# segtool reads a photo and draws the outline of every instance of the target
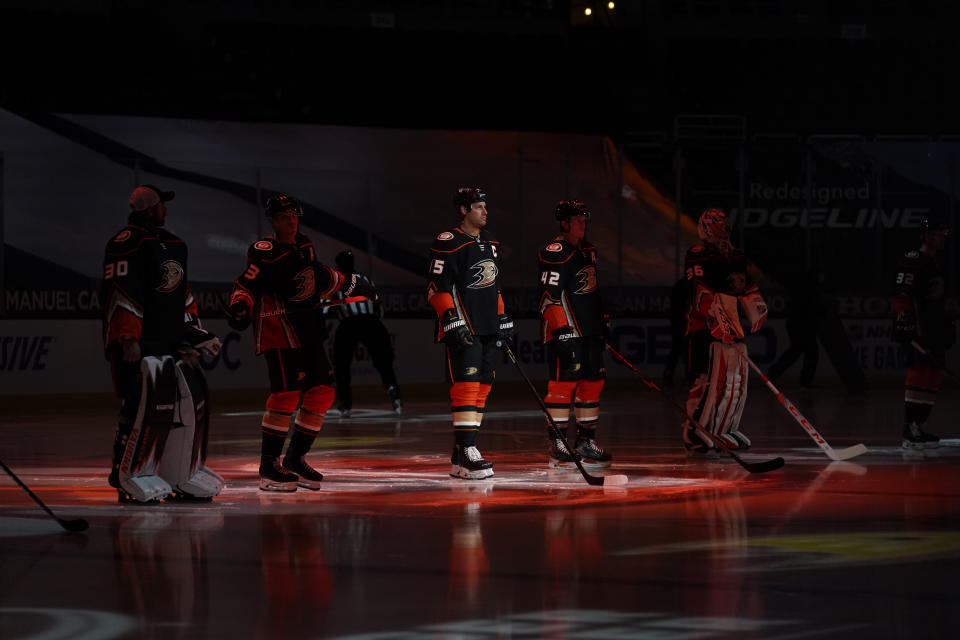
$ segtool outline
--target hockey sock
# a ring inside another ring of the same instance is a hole
[[[451,410],[454,433],[456,443],[463,446],[475,446],[480,423],[477,404],[480,391],[480,382],[454,382],[450,389]]]
[[[261,447],[261,455],[275,458],[280,457],[286,437],[286,433],[282,436],[272,433],[268,433],[264,431],[262,434]]]
[[[597,425],[599,417],[599,402],[600,394],[605,382],[602,378],[601,380],[582,380],[577,385],[574,404],[574,412],[577,420],[578,430],[578,437],[592,437]]]
[[[486,400],[492,388],[492,384],[480,383],[479,385],[476,403],[477,417],[476,418],[478,429],[482,423]]]
[[[320,430],[326,413],[332,405],[335,397],[335,388],[328,385],[317,385],[304,392],[302,403],[294,421],[298,428],[311,432],[315,434]]]
[[[575,381],[564,382],[550,380],[547,386],[548,391],[544,401],[550,416],[562,436],[566,436],[571,401],[577,384]],[[551,440],[553,437],[548,428],[548,436]]]
[[[317,436],[317,432],[312,432],[304,430],[298,427],[294,431],[290,439],[287,455],[293,458],[297,458],[306,454],[312,446]]]
[[[921,425],[926,423],[932,411],[932,404],[923,404],[912,402],[905,402],[904,409],[904,424],[908,425],[914,423]]]
[[[275,392],[269,396],[266,403],[266,411],[263,415],[262,422],[262,439],[261,448],[262,454],[276,457],[280,454],[290,426],[290,420],[296,410],[301,395],[299,391]]]

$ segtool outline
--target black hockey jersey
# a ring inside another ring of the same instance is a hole
[[[317,262],[313,245],[306,235],[297,233],[294,244],[284,246],[271,236],[253,243],[248,250],[248,266],[235,282],[230,303],[243,302],[250,310],[254,323],[256,354],[270,349],[298,348],[325,337],[324,322],[318,304],[321,299],[330,297],[345,283],[342,274]]]
[[[150,229],[131,216],[130,223],[108,242],[105,249],[101,298],[103,302],[103,330],[105,347],[127,336],[139,340],[143,355],[162,355],[174,353],[182,340],[185,322],[197,323],[197,306],[190,291],[187,276],[188,251],[183,240],[163,228]]]
[[[498,308],[500,297],[499,258],[499,243],[489,231],[482,229],[475,238],[457,227],[437,235],[430,252],[427,294],[428,300],[439,294],[449,294],[459,317],[464,319],[473,335],[497,335],[499,328],[499,315]],[[438,318],[437,341],[442,338]]]
[[[723,293],[739,297],[760,291],[748,271],[748,260],[741,249],[732,248],[728,256],[708,245],[699,244],[688,250],[685,260],[685,276],[688,284],[687,333],[709,329],[710,306],[716,293]]]
[[[946,348],[954,343],[954,333],[953,322],[948,316],[946,304],[946,284],[945,271],[936,257],[917,250],[912,250],[903,255],[899,260],[895,284],[896,290],[892,305],[895,311],[909,310],[914,315],[917,325],[917,335],[930,347]]]
[[[582,239],[578,247],[566,241],[562,236],[558,236],[541,248],[538,255],[539,271],[539,309],[542,316],[541,331],[543,341],[552,340],[552,331],[565,324],[571,327],[578,336],[603,336],[604,314],[597,276],[597,251],[595,246],[586,239]],[[561,317],[552,307],[562,312],[562,322],[551,319]]]

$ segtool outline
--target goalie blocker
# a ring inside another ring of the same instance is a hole
[[[134,500],[141,502],[159,501],[171,495],[182,498],[208,500],[219,494],[225,484],[223,478],[205,465],[209,430],[208,389],[202,372],[184,361],[178,361],[171,355],[161,357],[147,356],[141,361],[142,388],[138,414],[125,447],[119,470],[119,487]]]

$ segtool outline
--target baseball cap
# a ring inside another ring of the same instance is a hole
[[[130,206],[133,211],[143,211],[161,202],[166,202],[175,198],[175,191],[163,191],[153,185],[148,185],[144,184],[136,187],[132,193],[129,202]]]

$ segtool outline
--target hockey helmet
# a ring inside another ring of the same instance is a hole
[[[473,203],[485,201],[488,195],[479,187],[463,187],[458,189],[453,201],[458,214],[461,206],[465,207],[469,210]]]
[[[271,197],[267,201],[265,211],[266,217],[271,217],[282,212],[292,212],[299,217],[303,215],[302,207],[298,201],[287,195],[282,193]]]
[[[556,219],[559,221],[569,221],[572,216],[582,216],[589,221],[591,217],[591,213],[588,207],[580,200],[565,200],[558,203],[555,212]]]
[[[349,250],[344,250],[336,255],[334,260],[338,270],[343,273],[351,273],[355,272],[355,261],[353,253]]]
[[[920,231],[921,235],[939,233],[949,234],[950,230],[947,224],[940,218],[933,216],[925,216],[921,219],[920,226]]]
[[[720,210],[712,208],[708,208],[702,212],[698,220],[698,235],[701,241],[710,244],[722,244],[729,241],[730,231],[726,214]]]

